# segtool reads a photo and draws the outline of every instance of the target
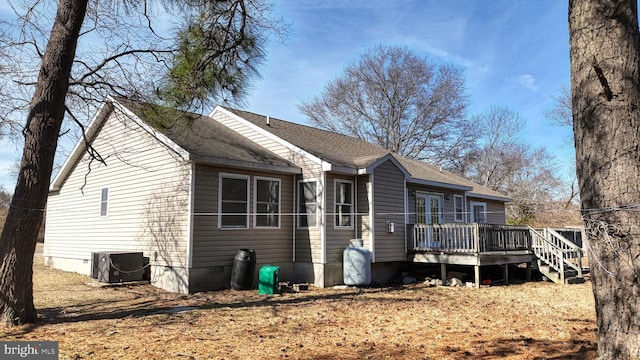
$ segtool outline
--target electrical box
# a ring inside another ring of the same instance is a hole
[[[99,252],[97,253],[92,253],[92,269],[91,276],[101,282],[110,283],[138,281],[144,280],[145,269],[142,252]]]

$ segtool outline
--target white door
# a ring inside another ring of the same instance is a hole
[[[440,224],[444,222],[443,211],[443,195],[419,193],[416,196],[416,220],[417,224],[423,224],[427,225],[436,224]],[[435,235],[432,227],[427,227],[420,235],[418,238],[419,247],[432,248],[439,248],[441,245],[436,233]]]

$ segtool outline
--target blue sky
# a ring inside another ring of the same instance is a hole
[[[492,105],[506,106],[519,113],[528,124],[521,140],[536,147],[545,147],[555,156],[563,178],[571,178],[575,175],[572,163],[574,154],[570,143],[571,130],[550,125],[543,112],[553,107],[552,96],[557,95],[561,86],[569,84],[569,58],[567,1],[550,0],[532,1],[471,1],[467,0],[431,1],[409,0],[399,1],[377,0],[355,1],[302,1],[280,1],[276,8],[284,17],[292,22],[293,36],[284,44],[270,44],[267,61],[262,70],[263,76],[248,99],[247,110],[305,124],[306,119],[298,110],[296,105],[319,94],[327,82],[339,76],[347,65],[357,60],[364,50],[379,44],[404,46],[435,61],[455,64],[464,70],[471,103],[469,114],[482,112]]]
[[[404,46],[435,61],[454,64],[464,69],[468,93],[471,103],[470,114],[481,112],[493,105],[507,106],[527,121],[527,129],[521,140],[536,147],[545,147],[556,156],[563,177],[573,177],[572,154],[568,140],[571,130],[550,126],[543,113],[554,105],[551,96],[557,95],[561,85],[569,83],[569,61],[567,11],[567,1],[550,0],[530,1],[496,0],[439,0],[358,0],[344,1],[284,0],[276,2],[276,11],[292,24],[292,32],[286,43],[271,43],[267,48],[267,59],[261,69],[262,79],[257,80],[250,95],[246,100],[246,110],[300,123],[306,123],[306,118],[296,109],[299,102],[320,94],[325,84],[339,76],[347,65],[357,60],[363,51],[378,44]],[[13,190],[12,180],[8,176],[9,166],[20,156],[14,148],[0,148],[0,181],[9,191]]]

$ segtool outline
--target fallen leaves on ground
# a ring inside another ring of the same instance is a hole
[[[228,290],[187,295],[169,293],[149,285],[106,287],[98,288],[87,285],[90,279],[86,276],[49,269],[42,266],[38,257],[34,269],[34,296],[41,320],[34,325],[0,329],[4,340],[59,340],[60,359],[413,359],[496,359],[500,358],[529,359],[595,359],[595,315],[590,283],[563,286],[545,282],[532,282],[516,285],[474,288],[431,287],[421,284],[365,288],[319,289],[268,296],[258,295],[256,291],[238,291]]]

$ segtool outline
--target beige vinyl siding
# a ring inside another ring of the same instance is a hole
[[[294,151],[290,148],[273,139],[271,136],[267,136],[264,132],[256,130],[254,127],[250,126],[248,122],[241,121],[222,112],[216,112],[213,118],[226,126],[259,145],[273,152],[279,156],[293,163],[302,168],[302,174],[318,174],[321,170],[321,165],[317,162],[303,156],[298,152]]]
[[[404,175],[390,160],[375,168],[374,173],[374,215],[375,239],[375,262],[400,261],[406,261],[405,245],[404,186]],[[387,232],[387,221],[392,221],[395,225],[395,232],[391,233]]]
[[[370,249],[371,245],[372,227],[370,213],[370,201],[373,201],[369,197],[369,192],[368,188],[372,185],[370,182],[370,175],[365,175],[363,176],[358,176],[357,179],[357,220],[358,237],[363,239],[364,247]]]
[[[343,259],[343,251],[348,245],[350,239],[355,238],[356,234],[355,224],[354,226],[355,216],[352,222],[353,227],[336,228],[335,223],[335,179],[350,181],[354,184],[352,190],[355,191],[355,178],[331,173],[327,173],[325,193],[326,197],[326,205],[327,209],[325,218],[326,230],[326,263],[342,263]],[[355,211],[355,206],[352,210]],[[355,203],[355,195],[354,200]]]
[[[239,249],[247,248],[255,250],[258,264],[291,262],[293,257],[293,243],[292,232],[294,219],[293,214],[293,192],[294,176],[287,174],[280,174],[228,168],[224,168],[201,165],[196,165],[194,195],[193,246],[193,267],[232,266],[235,255]],[[249,215],[248,229],[220,229],[218,223],[219,189],[220,173],[229,174],[248,175],[249,197]],[[254,200],[255,192],[254,181],[255,177],[264,177],[280,179],[280,208],[281,216],[279,228],[254,228]]]
[[[187,266],[188,187],[190,180],[190,167],[173,151],[162,145],[151,135],[130,119],[113,111],[92,143],[93,147],[106,162],[106,166],[95,160],[91,160],[87,154],[76,164],[59,191],[49,196],[46,218],[45,243],[45,257],[89,260],[91,252],[104,251],[144,251],[154,265]],[[103,188],[108,188],[108,216],[100,216],[101,193]]]
[[[485,201],[487,205],[487,222],[491,224],[505,224],[506,222],[505,206],[503,202],[494,201],[486,200],[474,200],[477,201]]]

